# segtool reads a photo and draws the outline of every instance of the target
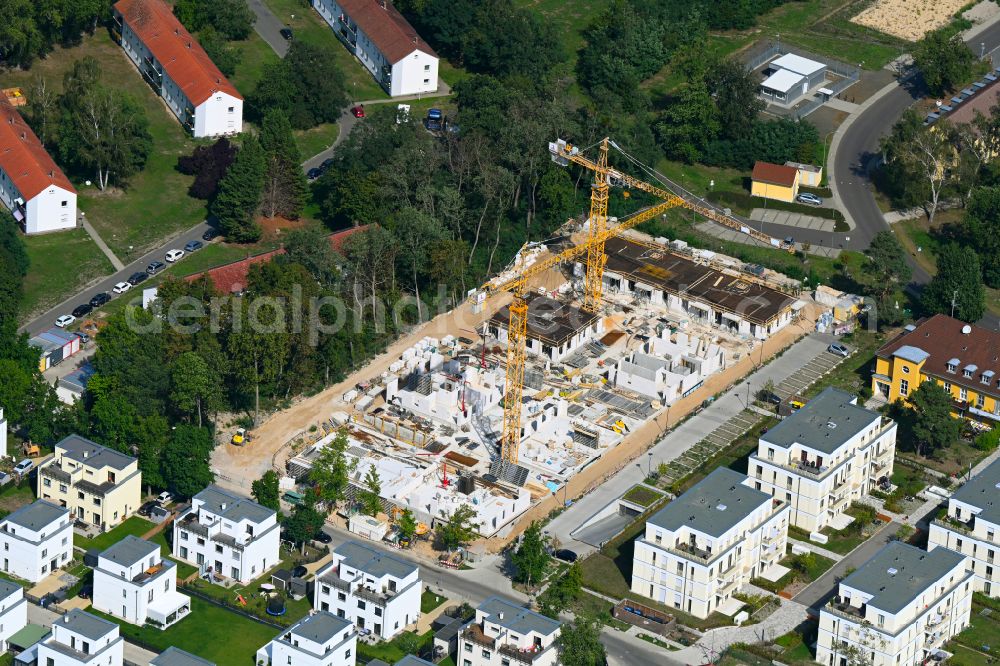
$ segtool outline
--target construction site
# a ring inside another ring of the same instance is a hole
[[[259,427],[255,440],[275,442],[271,464],[282,476],[283,490],[300,492],[319,453],[341,432],[347,432],[353,494],[363,489],[370,469],[377,471],[384,512],[355,529],[373,538],[395,540],[392,519],[408,508],[427,533],[463,504],[474,509],[480,535],[494,546],[518,533],[524,517],[580,491],[573,481],[619,465],[653,443],[666,412],[668,423],[741,376],[748,363],[772,354],[795,339],[785,328],[809,329],[798,282],[715,253],[637,233],[630,228],[673,207],[698,208],[679,197],[607,167],[607,139],[594,162],[561,141],[550,145],[553,160],[583,165],[595,174],[590,214],[583,220],[569,221],[556,242],[526,246],[508,268],[472,294],[462,307],[432,320],[347,382],[309,399]],[[607,217],[608,189],[614,185],[645,189],[662,201],[622,220]],[[246,464],[249,453],[228,448],[220,465],[254,479]],[[697,211],[728,226],[740,223],[715,210]]]

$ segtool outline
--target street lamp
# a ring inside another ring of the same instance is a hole
[[[653,456],[653,452],[649,451],[648,453],[647,451],[647,478],[651,476],[651,461]]]
[[[747,408],[749,408],[750,392],[750,381],[746,381],[747,394],[746,403],[745,403]]]

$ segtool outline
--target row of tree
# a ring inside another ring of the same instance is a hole
[[[198,41],[209,57],[224,75],[231,76],[236,72],[239,56],[236,50],[230,45],[231,41],[245,40],[251,35],[256,17],[245,0],[178,0],[174,5],[174,13],[182,24],[191,32],[195,34]]]
[[[79,43],[85,33],[92,34],[100,22],[110,16],[110,4],[104,0],[4,0],[0,5],[0,66],[28,68],[33,61],[47,54],[57,45],[72,46]]]

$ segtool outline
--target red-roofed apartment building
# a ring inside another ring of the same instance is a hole
[[[196,137],[206,137],[237,134],[242,130],[243,98],[233,85],[227,80],[198,43],[175,17],[170,8],[163,0],[119,0],[114,6],[114,16],[120,36],[120,43],[143,75],[159,93],[171,111]]]
[[[391,97],[438,91],[438,56],[388,0],[311,0],[314,8],[326,21],[351,53],[355,55]]]
[[[38,138],[16,110],[4,99],[0,99],[0,199],[28,235],[71,228],[77,224],[76,214],[77,194],[67,178],[51,158]]]

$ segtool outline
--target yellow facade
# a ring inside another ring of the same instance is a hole
[[[798,178],[796,182],[790,187],[759,181],[752,181],[751,194],[755,196],[793,203],[798,193]]]
[[[880,357],[876,358],[876,367],[872,379],[872,390],[875,395],[881,394],[891,402],[901,399],[908,404],[907,395],[923,382],[930,379],[948,390],[953,399],[958,402],[966,402],[970,407],[984,412],[997,413],[998,397],[981,389],[968,388],[955,382],[954,377],[950,378],[924,374],[923,369],[924,363],[916,363],[897,357],[886,359]]]

